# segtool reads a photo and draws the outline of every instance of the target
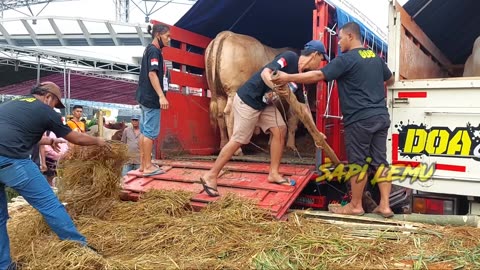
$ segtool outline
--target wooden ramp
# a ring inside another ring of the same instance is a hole
[[[281,219],[310,180],[313,174],[313,166],[297,165],[282,165],[280,171],[281,174],[296,181],[296,186],[287,186],[269,183],[267,180],[269,169],[269,163],[231,162],[226,165],[223,170],[218,179],[218,189],[221,196],[229,193],[233,193],[241,197],[256,201],[259,207],[270,210],[276,219]],[[157,175],[150,177],[143,177],[141,173],[137,171],[131,171],[125,176],[122,194],[122,199],[127,200],[137,200],[140,194],[152,189],[167,190],[180,190],[189,191],[194,194],[191,200],[191,205],[196,209],[201,209],[209,203],[214,202],[222,197],[210,197],[204,192],[199,178],[208,170],[212,167],[214,161],[183,161],[163,160],[157,162],[160,166],[165,166],[169,168],[165,174]]]

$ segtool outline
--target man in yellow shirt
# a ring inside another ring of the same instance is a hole
[[[85,133],[86,129],[85,130],[85,125],[80,119],[83,113],[83,107],[79,105],[75,105],[73,108],[72,115],[73,113],[73,119],[67,121],[67,125],[74,131]]]

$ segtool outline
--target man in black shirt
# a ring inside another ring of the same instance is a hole
[[[237,92],[233,102],[234,125],[232,136],[229,141],[222,149],[214,165],[204,176],[200,178],[205,192],[210,196],[219,196],[217,188],[217,178],[220,171],[236,151],[244,144],[248,144],[252,136],[256,126],[260,127],[265,133],[271,133],[272,137],[270,147],[271,163],[268,181],[272,183],[284,185],[295,185],[295,181],[284,177],[279,173],[279,168],[285,141],[286,129],[286,125],[280,113],[271,100],[273,96],[271,90],[273,87],[271,80],[271,76],[274,71],[279,70],[293,74],[299,72],[299,70],[319,68],[321,60],[328,59],[323,44],[318,41],[312,41],[307,44],[302,52],[300,57],[295,53],[291,51],[284,52],[275,57],[275,59],[253,75]]]
[[[103,139],[72,131],[69,127],[63,124],[60,116],[52,108],[64,108],[61,99],[61,92],[59,87],[51,82],[44,82],[33,88],[29,96],[7,102],[0,105],[0,155],[0,269],[7,269],[11,263],[8,234],[6,225],[8,217],[7,202],[5,192],[5,186],[12,188],[22,196],[36,209],[40,212],[51,229],[57,234],[60,239],[76,241],[86,246],[86,238],[78,232],[76,228],[65,209],[56,196],[38,168],[30,158],[34,145],[38,143],[42,145],[52,145],[53,149],[59,150],[59,144],[65,140],[42,137],[45,131],[49,130],[71,142],[80,145],[97,145],[102,146],[106,145]]]
[[[161,113],[160,109],[165,110],[169,108],[169,103],[166,98],[166,93],[168,85],[163,85],[164,81],[164,64],[162,52],[162,48],[169,45],[170,41],[170,31],[168,25],[157,24],[152,27],[149,24],[148,31],[152,37],[153,41],[145,49],[142,59],[138,87],[136,93],[136,99],[140,106],[141,110],[140,129],[141,135],[139,139],[141,162],[139,170],[146,176],[150,176],[163,173],[161,169],[152,163],[151,155],[153,147],[154,140],[158,137],[160,130]]]
[[[393,84],[394,79],[385,62],[370,49],[365,49],[362,45],[359,25],[354,22],[350,22],[341,27],[339,33],[339,43],[342,53],[322,69],[294,75],[282,73],[272,83],[282,85],[288,82],[313,83],[324,80],[328,81],[337,80],[341,110],[343,115],[345,140],[345,145],[349,163],[362,166],[367,164],[371,158],[370,166],[374,168],[387,168],[388,164],[386,157],[386,142],[390,122],[388,110],[386,106],[385,89],[384,81],[389,85]],[[362,204],[362,196],[367,180],[367,174],[361,180],[358,173],[350,179],[352,190],[352,199],[350,203],[343,207],[334,210],[335,213],[357,215],[362,215],[364,211]],[[385,217],[392,217],[393,213],[389,205],[389,196],[391,189],[391,182],[381,182],[379,186],[381,197],[380,205],[373,211]],[[386,174],[386,169],[381,173]]]

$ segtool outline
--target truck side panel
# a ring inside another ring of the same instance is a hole
[[[473,196],[480,196],[480,191],[477,187],[480,183],[480,103],[480,78],[475,80],[469,79],[455,79],[408,81],[397,82],[394,86],[389,89],[389,106],[392,122],[389,136],[388,153],[389,160],[395,165],[408,165],[412,168],[418,168],[417,176],[425,176],[425,179],[411,182],[411,178],[402,182],[396,181],[395,184],[423,191],[450,194],[459,194]],[[428,169],[434,169],[433,174],[429,176]],[[452,185],[452,181],[458,184]]]

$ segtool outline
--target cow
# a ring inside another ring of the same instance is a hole
[[[468,58],[465,64],[463,76],[466,77],[471,77],[480,76],[480,35],[475,41],[473,46],[472,53]]]
[[[103,130],[103,138],[107,140],[113,140],[120,141],[124,130],[127,126],[129,124],[126,124],[122,122],[123,123],[106,124],[104,125]],[[87,133],[88,134],[94,136],[99,136],[98,125],[93,125]]]
[[[263,44],[255,38],[246,35],[238,34],[228,31],[221,32],[210,42],[205,51],[205,69],[208,85],[211,91],[210,112],[210,121],[213,127],[219,127],[221,141],[220,148],[226,145],[233,132],[233,114],[231,109],[234,97],[237,91],[253,74],[261,69],[265,65],[274,59],[276,55],[287,50],[298,51],[287,48],[272,48]],[[283,102],[276,105],[287,120],[288,133],[286,146],[291,149],[296,150],[295,143],[295,134],[299,120],[288,108],[287,103]],[[241,148],[234,155],[242,155]],[[255,134],[260,133],[257,127]]]

